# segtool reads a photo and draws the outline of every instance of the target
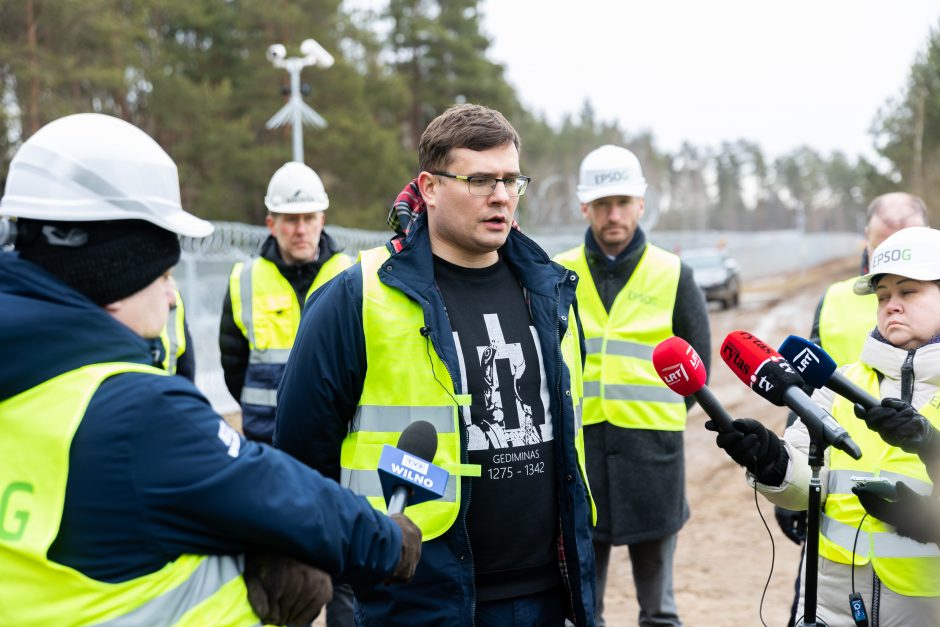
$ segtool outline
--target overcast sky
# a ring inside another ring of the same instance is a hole
[[[935,0],[740,0],[576,0],[484,0],[484,31],[494,39],[490,57],[506,65],[508,78],[528,109],[544,112],[553,123],[566,113],[577,113],[588,98],[601,119],[618,121],[629,134],[651,129],[658,149],[675,151],[684,140],[717,147],[721,141],[744,138],[758,142],[768,156],[776,156],[804,143],[826,153],[838,149],[851,156],[874,156],[869,130],[879,108],[903,92],[913,60],[925,49],[930,30],[940,24],[940,3]]]

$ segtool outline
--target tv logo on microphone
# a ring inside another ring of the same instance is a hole
[[[818,356],[808,348],[805,348],[797,354],[792,361],[796,368],[796,370],[803,374],[806,370],[812,363],[819,364],[820,360]]]
[[[401,460],[401,465],[407,468],[409,468],[423,475],[428,474],[429,463],[416,457],[404,453]]]
[[[679,363],[674,365],[663,368],[660,372],[661,377],[668,386],[671,386],[683,380],[688,382],[690,379],[682,363]],[[693,355],[697,356],[693,351]],[[693,364],[694,367],[697,364]]]

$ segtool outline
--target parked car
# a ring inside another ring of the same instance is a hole
[[[707,301],[718,301],[724,310],[739,305],[740,283],[740,273],[738,263],[723,251],[716,248],[704,248],[684,251],[680,254],[681,260],[692,268],[694,275],[694,280],[704,293]]]

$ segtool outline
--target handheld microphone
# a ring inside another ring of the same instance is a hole
[[[439,498],[444,494],[449,476],[445,470],[430,463],[436,453],[438,443],[436,430],[431,423],[424,421],[416,421],[407,426],[400,435],[397,448],[385,444],[377,468],[387,504],[387,513],[390,515],[402,512],[407,505],[413,505]]]
[[[845,375],[838,371],[836,363],[822,348],[806,339],[790,334],[779,348],[779,352],[797,371],[807,384],[817,389],[824,386],[865,409],[870,409],[880,405],[880,401],[848,379]]]
[[[862,452],[845,429],[824,410],[812,401],[801,389],[803,381],[793,368],[772,348],[748,332],[735,330],[726,337],[721,347],[721,357],[741,380],[759,395],[775,405],[788,407],[797,414],[812,433],[825,442],[843,451],[855,459],[861,458]]]
[[[666,385],[675,392],[683,396],[693,396],[705,412],[716,424],[722,432],[733,431],[733,419],[706,385],[707,373],[700,357],[691,345],[681,338],[674,336],[659,343],[653,350],[652,359],[655,370]]]

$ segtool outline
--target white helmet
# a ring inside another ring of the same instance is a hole
[[[321,180],[314,170],[300,162],[288,162],[276,171],[270,180],[264,202],[267,209],[274,213],[298,214],[325,211],[329,205],[329,200]]]
[[[116,117],[91,112],[63,117],[44,126],[22,145],[11,162],[4,196],[0,200],[0,215],[54,221],[97,221],[141,219],[180,235],[198,237],[209,235],[214,229],[211,223],[182,210],[177,167],[167,153],[148,135],[136,127]]]
[[[625,148],[608,144],[595,149],[584,158],[580,167],[580,179],[577,191],[579,202],[587,204],[599,198],[611,196],[621,196],[644,197],[647,187],[640,163],[635,154]]]
[[[885,274],[893,274],[921,281],[932,281],[940,279],[940,230],[920,226],[906,228],[896,232],[883,241],[872,253],[869,272],[858,279],[854,285],[854,293],[861,295],[875,293],[874,279]]]

